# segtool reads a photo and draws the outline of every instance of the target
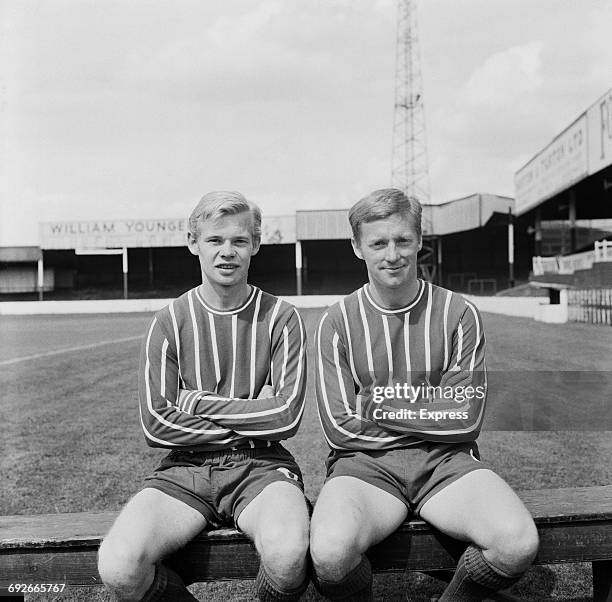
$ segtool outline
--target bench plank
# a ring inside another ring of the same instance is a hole
[[[90,512],[55,514],[0,516],[0,550],[9,549],[68,547],[79,547],[99,544],[112,525],[119,512],[105,511],[103,512]],[[206,538],[212,541],[234,539],[244,540],[245,536],[230,527],[211,531],[204,532]]]
[[[0,517],[0,586],[21,582],[63,582],[75,585],[91,585],[100,583],[96,566],[97,547],[116,516],[116,512],[99,512],[53,515]],[[606,562],[612,560],[612,486],[590,488],[556,489],[519,492],[534,517],[540,534],[541,543],[536,564],[595,561]],[[169,560],[188,580],[203,581],[255,578],[258,566],[257,554],[245,535],[230,528],[202,533]],[[452,570],[462,546],[434,531],[422,521],[414,520],[406,523],[382,543],[372,548],[369,554],[376,572],[402,572],[406,570]],[[596,579],[605,587],[606,576],[600,569],[594,567]]]
[[[0,516],[0,549],[17,548],[65,546],[79,546],[91,543],[99,544],[103,536],[110,528],[117,514],[113,511],[57,514]],[[529,490],[518,492],[521,498],[539,524],[612,520],[612,484],[607,486]],[[234,529],[221,529],[205,533],[207,538],[220,539],[236,536]],[[410,532],[429,529],[423,521],[413,520],[401,527]]]

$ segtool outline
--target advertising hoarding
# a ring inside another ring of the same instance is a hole
[[[544,149],[515,174],[515,206],[517,214],[522,214],[558,192],[567,188],[587,175],[587,119],[585,113],[557,137]]]
[[[602,97],[587,110],[588,134],[588,173],[591,174],[595,173],[612,163],[612,88],[606,93]]]
[[[180,247],[187,245],[188,219],[163,218],[165,219],[135,219],[44,222],[40,224],[40,245],[42,249],[77,249],[132,248]],[[264,216],[262,223],[262,244],[283,244],[295,242],[295,216]]]

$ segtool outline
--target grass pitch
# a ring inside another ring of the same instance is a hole
[[[137,413],[136,372],[141,341],[152,315],[148,314],[125,315],[0,317],[0,385],[4,423],[0,462],[0,514],[26,514],[118,509],[141,487],[142,479],[156,464],[165,451],[148,448],[141,433]],[[482,454],[515,489],[600,485],[612,482],[610,420],[599,378],[612,372],[612,329],[581,324],[547,325],[525,319],[483,314],[488,343],[487,362],[492,376],[488,415],[479,442]],[[299,434],[287,443],[302,468],[309,497],[315,499],[322,484],[327,449],[320,430],[314,402],[312,341],[321,310],[301,310],[309,335],[309,382],[307,408]],[[590,596],[590,566],[577,565],[566,567],[536,567],[512,592],[531,600],[588,600]],[[427,600],[444,586],[430,577],[411,574],[375,577],[375,597],[381,600]],[[202,599],[251,600],[251,581],[195,585],[192,590]],[[109,600],[103,588],[74,588],[53,600]],[[571,378],[550,380],[559,370]],[[319,599],[311,587],[305,599]],[[512,409],[522,407],[520,416]],[[523,430],[536,427],[550,430]]]

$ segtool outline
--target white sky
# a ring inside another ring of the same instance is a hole
[[[295,209],[347,207],[371,190],[390,185],[397,0],[0,0],[0,246],[38,244],[38,221],[84,219],[185,217],[202,194],[213,189],[238,189],[260,204],[267,214],[292,213]],[[607,0],[425,0],[418,7],[432,202],[442,202],[478,191],[513,195],[513,173],[612,86],[612,3]]]

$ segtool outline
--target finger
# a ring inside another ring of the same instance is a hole
[[[258,397],[258,399],[273,397],[275,393],[274,388],[270,385],[264,385],[260,391]]]

